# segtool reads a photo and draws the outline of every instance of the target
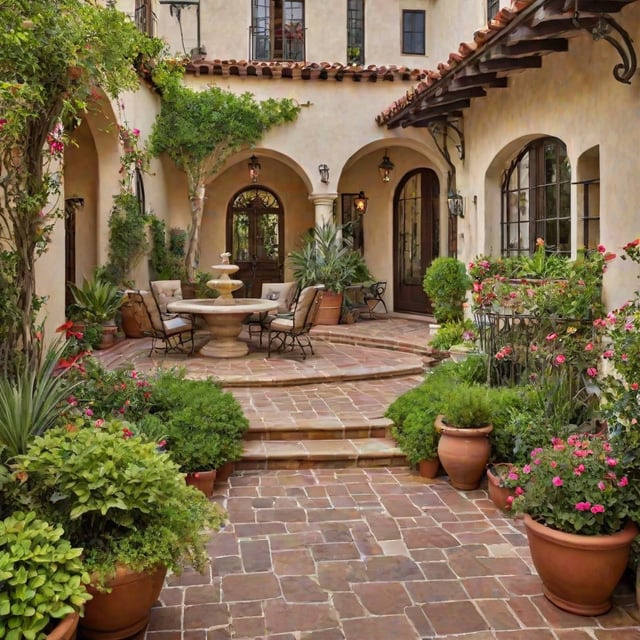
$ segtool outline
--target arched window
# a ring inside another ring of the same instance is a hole
[[[502,186],[501,241],[502,255],[528,255],[534,252],[537,238],[543,238],[548,251],[560,254],[571,255],[571,171],[564,143],[555,138],[544,138],[535,141],[526,146],[514,160],[506,172]]]

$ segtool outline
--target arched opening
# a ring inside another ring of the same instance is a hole
[[[427,314],[431,312],[431,306],[422,286],[424,273],[435,257],[439,256],[439,201],[440,187],[438,177],[432,169],[419,168],[406,174],[399,183],[394,196],[394,309],[399,312],[418,313]]]
[[[236,277],[245,283],[245,295],[252,297],[260,297],[262,282],[282,282],[284,265],[284,211],[280,201],[274,193],[263,187],[252,187],[241,191],[232,198],[227,211],[227,222],[226,226],[227,246],[232,254],[231,261],[240,267]]]

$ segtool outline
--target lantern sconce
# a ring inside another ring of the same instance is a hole
[[[391,178],[391,173],[395,167],[394,163],[391,161],[387,154],[387,150],[385,150],[384,156],[381,162],[378,166],[381,178],[384,183],[388,183]]]
[[[357,197],[353,199],[354,208],[357,214],[362,215],[366,214],[368,203],[368,199],[365,195],[363,191],[360,191]]]
[[[318,168],[321,180],[322,183],[327,184],[329,183],[330,171],[328,165],[323,163],[318,166]]]
[[[250,158],[248,163],[249,175],[252,183],[256,183],[260,174],[261,166],[256,156],[252,155]]]
[[[450,192],[447,199],[448,209],[450,214],[460,217],[464,217],[464,207],[463,196],[458,192]]]

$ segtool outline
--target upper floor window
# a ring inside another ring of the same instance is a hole
[[[500,0],[487,0],[487,19],[490,20],[494,18],[497,14],[500,8]]]
[[[135,14],[134,18],[136,26],[138,30],[152,37],[155,35],[155,27],[156,17],[152,8],[152,0],[136,0],[135,5]]]
[[[527,145],[514,160],[506,172],[502,188],[502,212],[501,223],[503,255],[533,254],[537,238],[542,238],[549,252],[571,255],[571,171],[564,143],[555,138],[542,138]]]
[[[402,15],[402,54],[425,55],[425,11],[421,10],[403,10]]]
[[[364,65],[364,0],[348,0],[347,13],[347,64]]]
[[[304,0],[252,0],[251,47],[251,59],[256,60],[277,60],[304,61],[305,55]]]

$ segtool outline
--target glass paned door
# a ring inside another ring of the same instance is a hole
[[[421,285],[426,269],[438,254],[439,217],[439,185],[437,177],[432,170],[420,169],[405,176],[399,185],[394,200],[394,282],[395,286],[394,307],[396,311],[416,313],[430,313],[431,309],[429,301]]]
[[[284,232],[284,214],[276,195],[264,189],[252,188],[243,191],[234,198],[228,210],[227,227],[227,244],[232,255],[230,261],[240,267],[236,277],[245,282],[244,291],[240,291],[239,296],[260,297],[262,282],[281,282],[283,274],[283,256],[282,252]]]

